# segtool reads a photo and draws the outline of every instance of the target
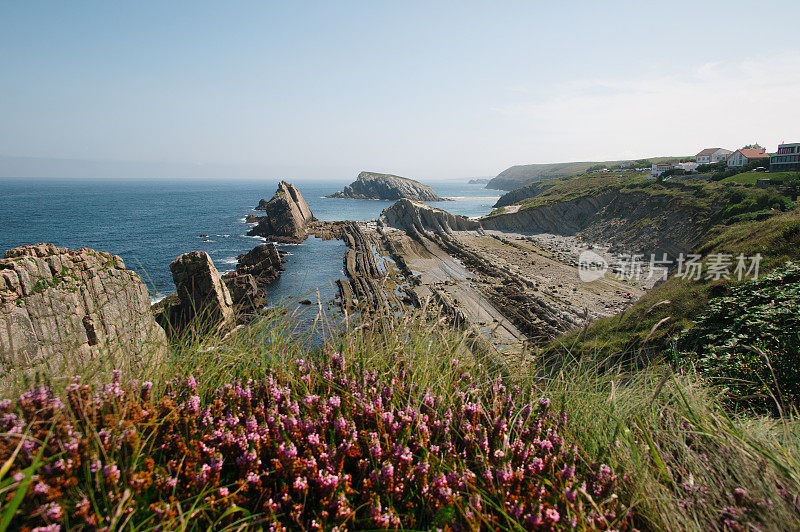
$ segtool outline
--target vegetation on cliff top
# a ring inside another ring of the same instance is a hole
[[[28,381],[23,377],[3,388],[0,446],[0,520],[13,527],[179,528],[368,529],[384,528],[623,529],[632,527],[679,530],[775,528],[800,525],[797,422],[732,416],[720,407],[720,391],[701,384],[690,368],[675,373],[658,363],[641,372],[601,371],[601,364],[579,359],[553,374],[543,365],[515,375],[484,366],[470,354],[469,339],[439,319],[405,316],[402,322],[378,320],[330,338],[325,347],[311,351],[277,318],[251,325],[233,339],[184,337],[168,364],[134,375],[92,373],[75,380],[59,373],[47,373]]]

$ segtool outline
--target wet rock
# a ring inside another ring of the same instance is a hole
[[[121,257],[89,249],[69,250],[48,243],[18,247],[7,251],[4,259],[0,259],[0,363],[11,369],[27,369],[41,365],[57,368],[66,365],[77,372],[89,363],[102,367],[135,370],[160,361],[167,352],[166,337],[151,315],[148,290],[135,272],[126,269]]]
[[[361,172],[358,176],[356,181],[347,186],[341,191],[328,196],[332,198],[373,199],[384,200],[395,200],[406,198],[421,201],[445,201],[446,199],[438,196],[431,187],[414,180],[394,175],[369,172]]]
[[[268,201],[262,199],[256,209],[264,211],[266,216],[260,217],[256,226],[247,233],[251,236],[262,236],[277,242],[288,243],[300,243],[308,237],[307,224],[314,220],[313,214],[299,191],[294,185],[281,181],[273,198]]]
[[[263,217],[251,213],[246,216],[245,221],[247,223],[258,223]],[[261,206],[261,204],[258,205]]]

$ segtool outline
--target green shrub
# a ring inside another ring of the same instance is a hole
[[[760,409],[783,408],[787,405],[797,405],[800,401],[800,290],[800,265],[789,263],[758,280],[746,282],[731,288],[726,296],[713,299],[692,328],[682,333],[678,340],[678,349],[683,352],[682,360],[696,366],[700,373],[713,380],[723,380],[731,389],[731,396],[743,404]]]

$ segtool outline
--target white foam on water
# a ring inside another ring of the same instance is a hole
[[[152,305],[159,302],[163,300],[168,295],[157,291],[155,295],[150,297],[150,304]]]

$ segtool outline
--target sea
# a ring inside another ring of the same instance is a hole
[[[271,199],[280,180],[188,179],[61,179],[4,178],[0,180],[0,252],[20,245],[47,242],[73,249],[85,247],[120,255],[129,269],[135,270],[148,287],[152,303],[175,291],[169,266],[170,262],[183,253],[195,250],[208,252],[220,273],[235,269],[237,256],[264,242],[265,238],[245,236],[251,226],[245,223],[245,218],[261,198]],[[276,282],[267,287],[271,305],[296,308],[299,301],[310,299],[316,307],[332,308],[336,293],[335,280],[344,277],[343,267],[344,243],[338,240],[324,240],[311,237],[299,245],[279,245],[287,254],[286,270]],[[317,218],[321,220],[375,220],[392,201],[338,199],[323,197],[344,187],[348,182],[322,181],[294,181]],[[463,182],[428,182],[439,196],[456,200],[430,204],[456,214],[475,218],[489,213],[500,194],[481,185],[469,185],[466,178]]]

